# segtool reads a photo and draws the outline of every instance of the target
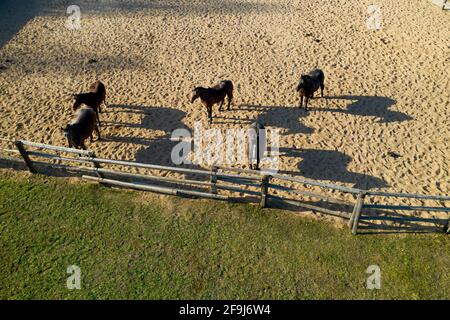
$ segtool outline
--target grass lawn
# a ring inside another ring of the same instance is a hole
[[[4,171],[0,172],[0,299],[287,299],[357,299],[361,298],[450,299],[450,238],[443,234],[374,235],[352,236],[348,229],[339,229],[327,223],[300,218],[291,212],[261,209],[256,206],[201,200],[192,200],[146,193],[105,188],[95,184],[68,183],[69,180]],[[381,267],[381,290],[369,290],[365,288],[367,276],[366,270],[371,264]],[[81,267],[81,290],[68,290],[66,286],[67,268],[70,264]]]

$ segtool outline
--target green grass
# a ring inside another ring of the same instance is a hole
[[[442,234],[414,235],[352,236],[348,229],[339,229],[325,222],[311,221],[297,216],[293,213],[274,210],[262,210],[255,206],[187,199],[111,189],[84,183],[70,184],[64,179],[0,172],[0,298],[5,299],[280,299],[357,299],[361,298],[450,299],[450,238]],[[378,290],[366,290],[367,267],[374,264],[379,265],[382,273],[382,288]],[[77,265],[81,268],[82,290],[67,290],[66,285],[68,265]]]

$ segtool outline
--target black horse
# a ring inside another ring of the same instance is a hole
[[[106,95],[106,90],[104,85],[101,81],[97,81],[91,85],[89,89],[89,92],[85,93],[74,94],[75,102],[74,100],[73,110],[76,110],[83,104],[91,108],[95,111],[97,117],[97,121],[100,126],[99,112],[101,114],[101,109],[100,107],[102,103],[105,103]]]
[[[64,134],[67,139],[69,147],[73,147],[78,148],[86,150],[85,141],[89,136],[92,143],[93,139],[93,131],[96,131],[99,140],[101,138],[99,130],[95,111],[91,108],[83,107],[76,112],[76,118],[69,124],[67,124],[65,128],[61,128]]]
[[[324,83],[324,75],[323,71],[319,69],[316,69],[305,75],[302,74],[298,85],[296,90],[300,95],[300,104],[299,108],[302,108],[303,104],[303,97],[306,97],[305,106],[305,110],[307,111],[308,102],[310,98],[313,98],[314,92],[321,88],[321,97],[323,97],[323,91],[325,86]]]
[[[230,105],[233,98],[233,85],[232,81],[228,80],[224,80],[220,82],[220,83],[213,87],[207,88],[201,87],[197,87],[192,91],[191,104],[198,98],[200,98],[201,102],[207,109],[209,123],[212,123],[212,106],[217,103],[220,103],[219,110],[221,112],[225,97],[228,97],[228,110],[230,110]]]

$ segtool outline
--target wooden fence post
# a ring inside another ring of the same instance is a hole
[[[35,173],[37,172],[33,165],[31,160],[29,156],[28,155],[27,151],[21,141],[15,141],[15,144],[26,165],[29,170],[31,173]]]
[[[101,165],[97,162],[92,160],[96,158],[96,157],[95,153],[93,151],[89,151],[89,157],[92,163],[96,173],[99,178],[104,178],[104,175],[96,169],[100,169],[101,167]]]
[[[211,183],[210,188],[210,193],[215,194],[217,194],[217,173],[218,169],[216,166],[212,166],[211,168],[210,183]]]
[[[357,201],[354,208],[351,219],[353,218],[353,221],[351,222],[352,234],[355,235],[357,234],[358,225],[360,216],[361,215],[361,211],[363,207],[365,195],[364,193],[359,193],[357,199]]]
[[[360,195],[358,194],[354,207],[349,219],[348,224],[349,229],[352,230],[354,219],[356,212],[357,206],[358,208],[358,203],[359,197]]]
[[[267,204],[268,190],[269,189],[268,186],[270,180],[270,176],[268,176],[264,175],[261,179],[261,193],[260,206],[263,208],[265,208]]]

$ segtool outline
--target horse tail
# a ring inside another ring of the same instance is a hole
[[[233,81],[227,80],[225,81],[225,85],[227,89],[227,94],[230,99],[230,101],[233,97],[234,86],[232,82]]]

